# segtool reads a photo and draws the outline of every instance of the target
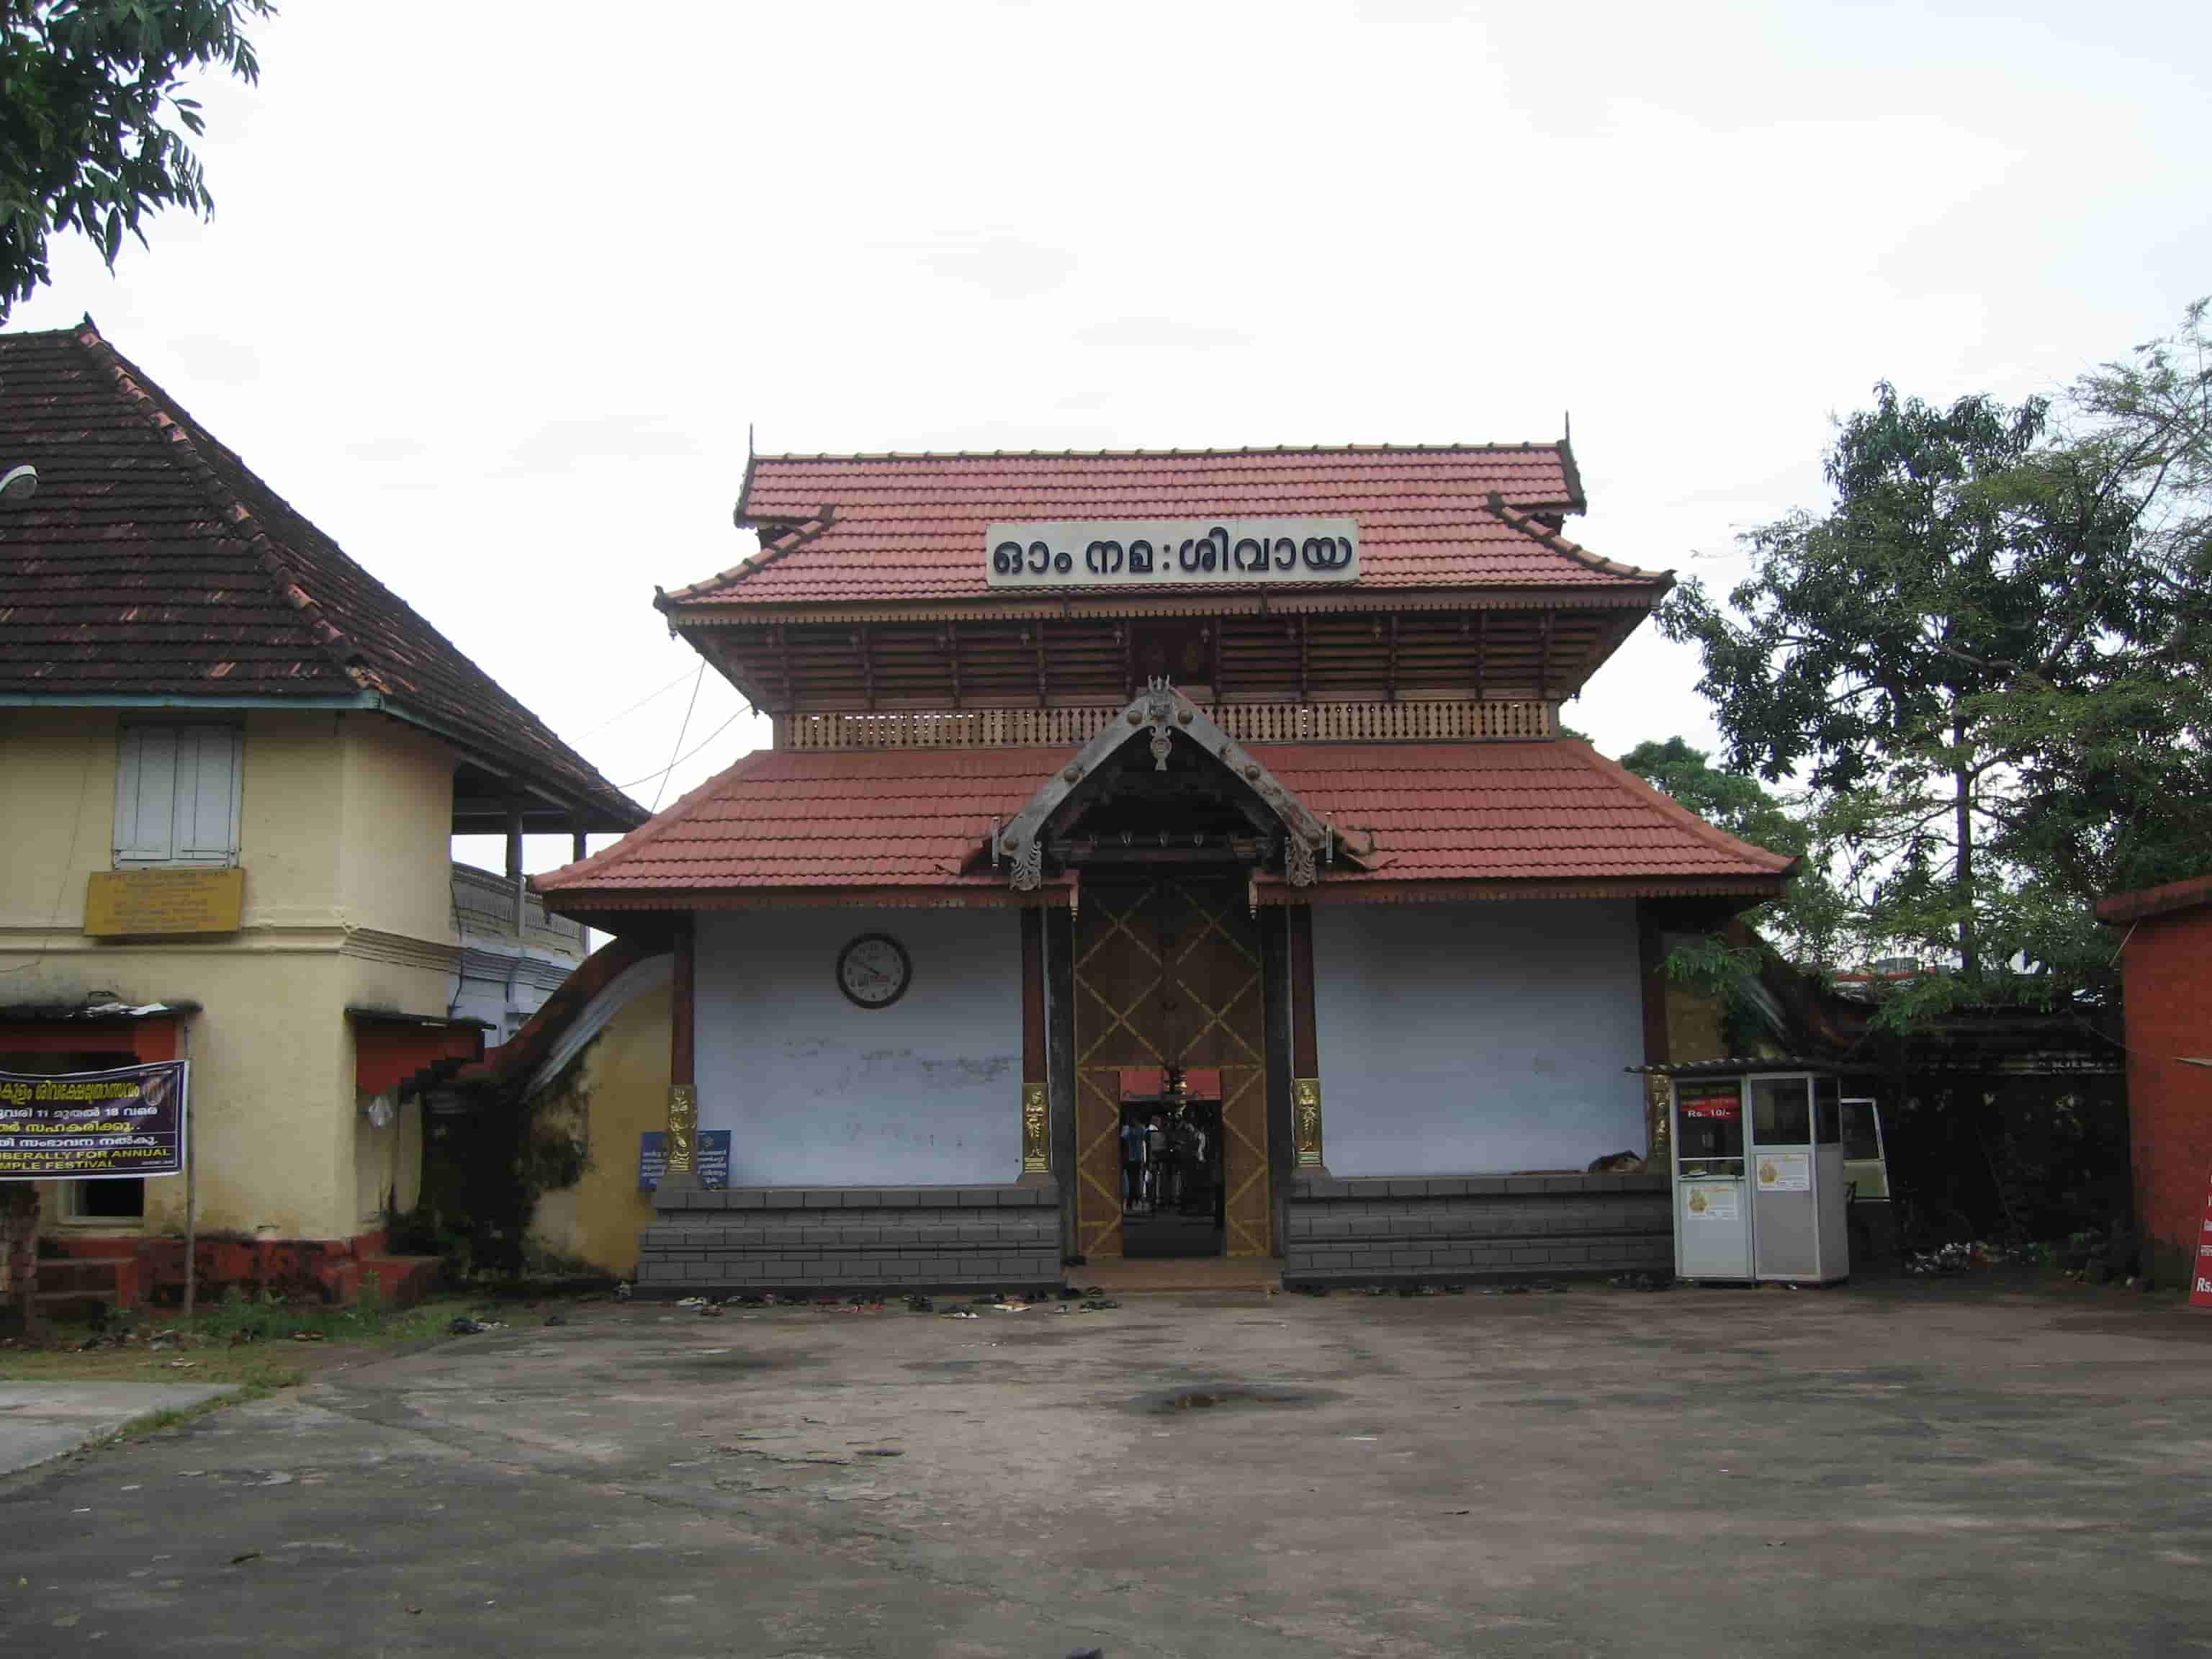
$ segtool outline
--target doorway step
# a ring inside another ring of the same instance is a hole
[[[1262,1291],[1280,1287],[1283,1262],[1279,1257],[1211,1257],[1189,1258],[1109,1258],[1066,1270],[1069,1285],[1086,1288],[1094,1286],[1110,1295],[1146,1291]]]

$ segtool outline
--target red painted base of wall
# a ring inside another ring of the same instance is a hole
[[[336,1240],[250,1240],[223,1237],[196,1240],[196,1296],[203,1304],[217,1300],[234,1287],[247,1294],[346,1304],[357,1299],[365,1279],[373,1273],[386,1302],[404,1307],[420,1301],[437,1282],[437,1258],[391,1255],[381,1231]],[[180,1304],[185,1277],[185,1249],[182,1238],[75,1235],[47,1242],[60,1248],[63,1256],[40,1261],[39,1273],[41,1297],[66,1293],[100,1297],[120,1308]]]

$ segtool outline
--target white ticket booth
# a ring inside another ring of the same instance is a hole
[[[1671,1084],[1675,1272],[1686,1279],[1827,1283],[1849,1277],[1848,1187],[1844,1177],[1839,1080],[1831,1073],[1788,1061],[1735,1063],[1665,1068]]]

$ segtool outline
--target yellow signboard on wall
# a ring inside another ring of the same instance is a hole
[[[241,868],[165,869],[94,872],[89,878],[83,932],[93,937],[145,937],[231,933],[240,927],[244,873]]]

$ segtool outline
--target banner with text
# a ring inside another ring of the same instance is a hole
[[[87,1179],[160,1176],[182,1172],[186,1128],[189,1060],[173,1060],[108,1071],[50,1075],[0,1072],[0,1180],[55,1178]]]

